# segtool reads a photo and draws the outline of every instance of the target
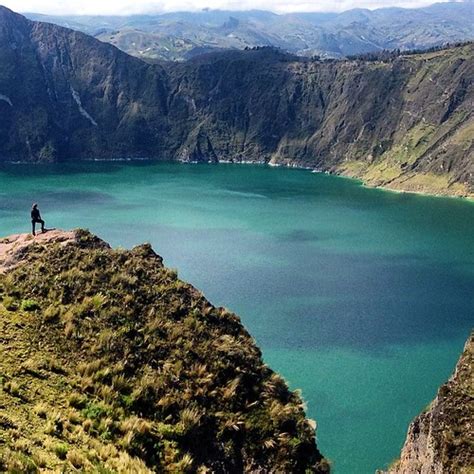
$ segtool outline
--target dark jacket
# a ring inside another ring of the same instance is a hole
[[[31,219],[35,221],[40,220],[41,218],[40,212],[39,209],[35,208],[34,207],[31,211]]]

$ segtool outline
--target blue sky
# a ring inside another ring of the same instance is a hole
[[[359,7],[371,9],[390,6],[415,7],[425,6],[435,2],[432,0],[302,0],[0,0],[6,6],[18,12],[33,12],[53,14],[115,14],[154,13],[168,11],[189,10],[194,11],[206,8],[237,10],[256,9],[264,9],[281,13],[299,11],[341,11]]]

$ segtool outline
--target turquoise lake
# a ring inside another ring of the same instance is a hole
[[[474,292],[474,203],[456,199],[444,199],[366,189],[356,181],[299,170],[246,165],[193,165],[137,162],[34,166],[15,165],[0,167],[0,235],[30,231],[29,213],[32,201],[37,201],[48,227],[87,228],[115,246],[129,247],[149,240],[168,266],[178,268],[180,277],[197,286],[214,304],[225,306],[236,312],[262,349],[265,360],[286,378],[293,389],[300,388],[308,407],[308,415],[318,421],[318,445],[338,474],[373,473],[376,468],[384,468],[398,456],[410,420],[431,402],[439,386],[450,376],[473,324]]]

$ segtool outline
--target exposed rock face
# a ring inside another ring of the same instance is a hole
[[[400,460],[387,472],[391,474],[431,474],[464,473],[474,472],[474,332],[467,342],[463,353],[450,380],[440,388],[437,396],[428,409],[417,417],[410,425],[406,441],[402,451]]]
[[[166,81],[160,67],[152,67],[86,35],[49,24],[34,23],[0,6],[0,92],[10,99],[12,105],[0,101],[0,130],[2,159],[25,161],[55,161],[60,159],[103,158],[118,158],[126,156],[161,156],[166,127]]]
[[[65,232],[65,231],[53,230],[46,233],[40,233],[34,237],[30,234],[19,234],[0,239],[0,273],[5,273],[21,263],[28,251],[29,247],[36,243],[44,242],[55,243],[62,246],[76,241],[76,233],[72,231]]]
[[[314,424],[305,418],[302,400],[297,393],[290,392],[284,380],[264,364],[259,350],[236,316],[223,308],[215,308],[193,287],[179,280],[175,272],[164,267],[161,259],[148,244],[129,250],[114,250],[106,243],[85,231],[52,231],[35,237],[19,235],[0,240],[0,472],[49,472],[198,473],[261,472],[328,473],[329,466],[316,447]]]
[[[473,195],[473,156],[474,44],[427,54],[402,56],[388,62],[347,61],[327,63],[306,60],[272,50],[238,51],[212,54],[184,63],[147,64],[89,36],[53,25],[33,22],[0,6],[0,161],[48,161],[142,157],[157,159],[196,161],[240,160],[300,165],[362,178],[369,184],[411,190]]]
[[[296,164],[360,177],[371,185],[386,185],[400,189],[416,190],[443,188],[454,194],[473,194],[474,144],[472,138],[474,88],[472,82],[474,71],[474,45],[466,47],[427,55],[401,57],[390,63],[338,62],[327,64],[300,61],[273,51],[255,51],[212,56],[169,68],[169,74],[179,86],[170,107],[170,115],[186,106],[190,117],[197,116],[192,132],[182,137],[184,144],[178,151],[180,156],[193,160],[206,159],[251,160],[285,164]]]

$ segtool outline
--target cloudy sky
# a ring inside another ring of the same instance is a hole
[[[254,9],[263,9],[277,12],[306,11],[341,11],[357,7],[376,8],[391,6],[414,7],[426,6],[437,0],[289,0],[0,0],[0,3],[18,12],[35,12],[53,14],[117,14],[154,13],[166,11],[191,10],[193,11],[205,8],[237,10]]]

